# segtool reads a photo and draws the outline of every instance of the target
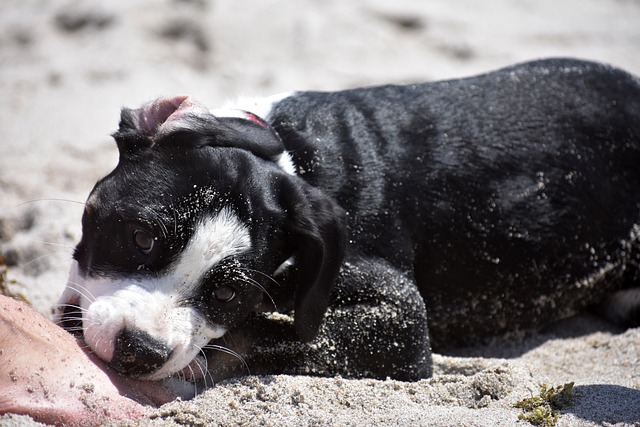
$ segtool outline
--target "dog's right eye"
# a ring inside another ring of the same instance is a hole
[[[148,232],[141,230],[135,230],[133,234],[133,239],[134,243],[139,250],[144,254],[148,254],[152,251],[154,244],[155,240]]]

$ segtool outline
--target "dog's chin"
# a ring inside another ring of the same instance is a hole
[[[165,365],[156,371],[145,375],[136,376],[137,379],[148,381],[165,381],[171,378],[178,380],[187,382],[193,385],[198,384],[210,383],[211,377],[208,371],[208,363],[206,357],[201,353],[199,353],[185,365],[177,364],[171,367],[171,363]]]

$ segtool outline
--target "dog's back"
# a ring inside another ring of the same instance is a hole
[[[570,60],[547,60],[520,65],[478,77],[420,85],[375,87],[334,93],[299,93],[276,104],[269,119],[291,152],[303,178],[333,196],[349,214],[349,242],[364,257],[381,257],[414,276],[429,309],[430,329],[434,345],[469,343],[480,337],[533,326],[569,315],[604,298],[612,290],[637,280],[640,223],[640,84],[635,77],[604,65]]]

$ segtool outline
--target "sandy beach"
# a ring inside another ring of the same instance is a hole
[[[22,296],[47,317],[65,285],[73,247],[79,239],[82,205],[95,181],[117,164],[117,149],[109,134],[116,129],[121,106],[135,106],[163,95],[190,94],[213,109],[238,96],[259,96],[294,90],[334,90],[373,84],[430,81],[472,75],[525,60],[553,56],[565,56],[602,61],[640,75],[640,0],[497,0],[490,2],[457,1],[375,0],[340,1],[233,0],[115,0],[111,2],[25,0],[0,3],[0,251],[8,281],[6,292]],[[495,340],[492,344],[435,355],[435,377],[414,383],[287,376],[245,377],[220,383],[189,402],[173,402],[158,409],[152,417],[131,425],[150,426],[207,425],[367,426],[372,425],[490,426],[529,426],[514,403],[538,393],[541,385],[555,386],[573,382],[572,404],[561,409],[557,426],[640,426],[640,329],[620,330],[586,313],[516,341]],[[38,424],[26,416],[0,416],[0,425],[27,426]]]

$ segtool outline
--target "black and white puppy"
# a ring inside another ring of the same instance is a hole
[[[303,92],[261,100],[232,113],[211,111],[186,96],[160,99],[136,109],[123,109],[119,129],[114,135],[121,157],[115,170],[96,184],[85,205],[82,238],[75,251],[69,282],[57,310],[58,322],[71,330],[78,328],[92,350],[116,369],[131,375],[154,380],[181,374],[192,380],[246,373],[300,373],[413,380],[431,376],[431,348],[468,345],[496,335],[539,327],[605,301],[609,314],[625,325],[638,325],[640,301],[640,80],[622,71],[594,63],[558,59],[527,63],[472,78],[424,84],[373,87],[331,93]]]

